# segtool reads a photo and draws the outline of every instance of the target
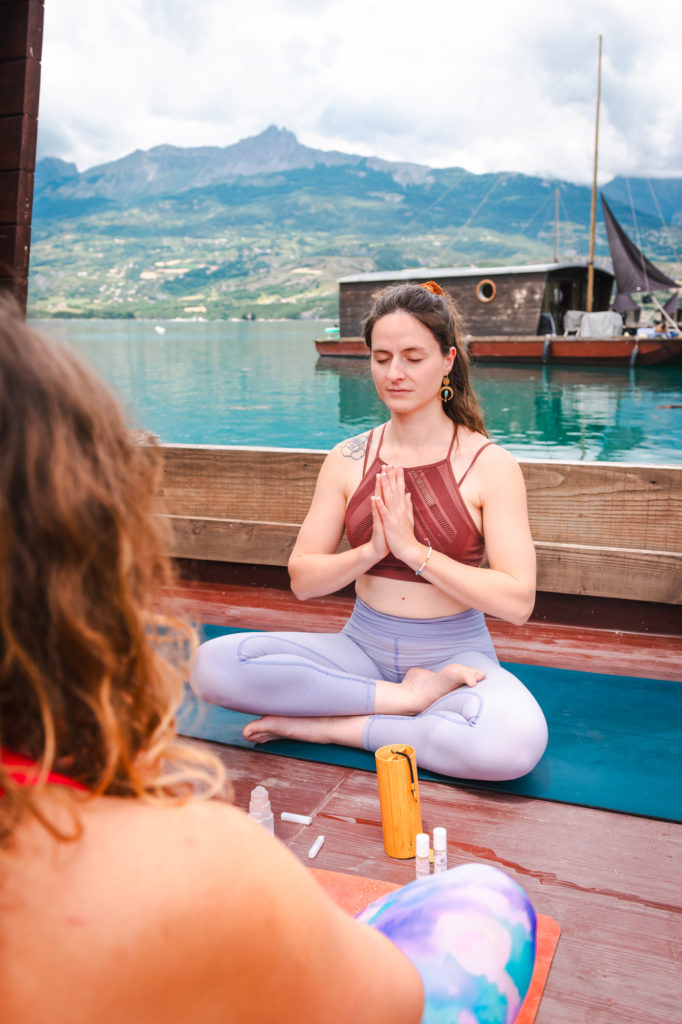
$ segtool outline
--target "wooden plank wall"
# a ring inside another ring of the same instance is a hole
[[[543,462],[521,461],[528,492],[531,525],[538,556],[538,589],[544,591],[677,604],[682,603],[682,468],[569,462]],[[324,452],[299,450],[167,445],[164,449],[164,482],[159,494],[159,512],[167,517],[172,527],[172,556],[263,565],[285,565],[308,507]]]
[[[439,275],[438,282],[455,301],[464,319],[467,333],[474,337],[487,337],[517,335],[536,336],[543,304],[548,274],[543,272],[502,273],[503,267],[498,270],[471,276],[457,276],[456,269],[452,271],[453,276]],[[382,281],[373,280],[341,283],[339,295],[339,328],[342,339],[361,336],[363,321],[377,294],[394,281],[387,277]],[[612,276],[597,268],[595,272],[595,309],[605,309],[608,305],[612,284]],[[571,268],[551,277],[558,287],[561,276],[567,281],[577,282],[582,293],[586,291],[586,270]],[[477,296],[477,289],[480,282],[485,279],[494,281],[496,291],[492,301],[482,303]],[[409,283],[420,283],[424,281],[424,275],[418,273]]]
[[[13,292],[25,311],[27,301],[32,205],[36,150],[44,5],[44,0],[0,0],[0,288],[7,288]]]
[[[546,274],[536,272],[524,274],[494,274],[496,292],[491,302],[480,302],[475,293],[481,280],[493,279],[491,275],[469,276],[449,279],[440,275],[438,282],[454,299],[465,321],[467,332],[475,336],[506,335],[512,333],[535,335],[543,302]],[[384,281],[351,282],[340,285],[339,306],[339,327],[341,338],[360,336],[364,319],[373,302],[374,296],[393,282],[388,278]],[[406,283],[421,283],[425,278],[418,276]]]

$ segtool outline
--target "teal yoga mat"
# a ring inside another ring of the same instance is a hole
[[[505,663],[532,692],[545,712],[549,725],[549,744],[543,759],[531,773],[516,781],[491,783],[460,780],[459,784],[539,798],[682,822],[682,683]],[[374,772],[374,755],[368,752],[334,745],[311,744],[279,739],[255,748],[240,735],[243,725],[254,717],[200,702],[189,691],[179,715],[179,732],[195,738],[323,763],[338,764]],[[459,782],[421,769],[418,777],[456,786]],[[219,635],[234,630],[207,628],[204,635]]]

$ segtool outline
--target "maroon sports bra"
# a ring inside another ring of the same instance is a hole
[[[414,517],[415,536],[420,541],[464,564],[478,566],[482,563],[485,543],[461,497],[460,486],[483,450],[496,442],[488,441],[479,448],[460,480],[455,480],[450,459],[457,433],[455,425],[452,440],[446,458],[428,465],[404,469],[406,489],[411,495]],[[386,464],[380,457],[385,429],[384,425],[375,459],[367,469],[367,460],[374,431],[370,432],[367,441],[362,480],[348,502],[345,519],[346,533],[350,546],[355,548],[368,541],[372,534],[371,496],[374,492],[377,472]],[[427,583],[424,578],[389,552],[387,556],[367,570],[367,574],[396,580]]]

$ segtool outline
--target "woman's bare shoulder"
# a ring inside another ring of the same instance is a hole
[[[355,435],[340,442],[329,452],[321,474],[321,478],[332,477],[337,481],[342,483],[344,493],[347,498],[357,486],[363,474],[363,468],[372,462],[378,449],[379,442],[377,430],[374,429]]]
[[[3,887],[9,940],[0,963],[0,984],[10,1006],[21,1005],[27,998],[24,982],[25,972],[17,969],[34,935],[41,935],[41,979],[38,987],[30,975],[30,1001],[38,1010],[26,1020],[49,1019],[49,1005],[55,991],[84,985],[82,1002],[101,1000],[102,1006],[114,1005],[127,985],[144,994],[146,981],[157,993],[159,978],[168,992],[165,1020],[178,1020],[171,1004],[180,979],[195,980],[211,945],[233,948],[231,930],[236,920],[248,932],[252,919],[248,910],[258,889],[252,871],[264,865],[264,856],[253,858],[248,833],[256,825],[234,807],[195,801],[180,807],[153,807],[136,800],[99,797],[77,809],[82,831],[79,839],[58,842],[36,822],[29,822],[18,831],[14,848],[3,862]],[[59,796],[47,798],[45,809],[54,817],[63,812],[65,826],[68,812]],[[89,1005],[77,1005],[70,1020],[80,1022],[93,1019]],[[124,1016],[103,1012],[98,1018],[106,1023]],[[127,1019],[137,1021],[145,1016],[133,1010],[133,999]],[[91,984],[84,984],[83,963],[92,971]],[[198,920],[202,941],[196,941]]]
[[[105,899],[111,872],[116,875],[118,897],[135,896],[135,889],[144,889],[149,900],[156,889],[166,890],[180,879],[184,879],[181,890],[186,894],[227,875],[255,830],[255,823],[241,810],[226,801],[193,799],[179,805],[151,805],[140,800],[97,796],[93,801],[77,806],[77,814],[82,830],[82,839],[58,844],[59,861],[64,883],[77,889],[81,881],[94,893],[101,888],[93,881],[99,877],[102,881],[101,892]],[[26,834],[27,849],[42,850],[46,857],[54,841],[45,830],[31,825]],[[173,900],[174,894],[172,887],[166,898]]]
[[[107,823],[101,827],[103,840],[124,834],[130,839],[136,839],[152,863],[160,849],[164,849],[167,865],[183,872],[191,859],[194,864],[199,856],[206,871],[213,864],[218,872],[222,873],[239,857],[242,847],[254,835],[259,836],[254,823],[244,811],[225,801],[193,799],[179,806],[150,806],[138,801],[117,801],[118,806],[106,809]],[[119,816],[125,819],[125,826],[117,821]]]
[[[57,843],[49,836],[42,847],[38,838],[46,832],[38,826],[27,829],[24,857],[13,858],[3,880],[14,907],[0,970],[3,998],[22,1020],[46,1020],[56,991],[80,993],[68,1021],[85,1024],[96,1016],[104,1024],[124,1019],[137,1023],[160,1015],[171,1024],[187,1019],[187,1006],[200,1007],[203,1022],[256,1019],[268,1022],[295,1019],[282,1013],[282,1005],[297,1006],[296,1018],[326,1024],[341,1017],[366,1022],[420,1019],[420,984],[417,976],[410,979],[411,964],[381,936],[357,924],[330,901],[303,866],[281,843],[232,805],[194,801],[179,807],[153,807],[131,800],[100,798],[82,808],[83,835],[73,843]],[[19,968],[37,933],[42,937],[40,982]],[[37,1012],[27,1018],[18,1012],[29,997]],[[397,972],[404,981],[403,990],[394,991]]]
[[[468,500],[479,507],[486,501],[508,493],[512,490],[524,494],[523,475],[519,464],[514,455],[491,439],[480,433],[467,431],[453,460],[453,470],[457,480],[461,481]]]
[[[165,956],[169,941],[175,944],[178,963],[186,973],[202,978],[203,998],[224,1008],[226,996],[230,1001],[230,1020],[258,1019],[266,1022],[287,1019],[271,995],[276,992],[298,1009],[295,1019],[329,1022],[338,1018],[361,1019],[358,1000],[368,1000],[379,979],[393,986],[396,969],[412,970],[395,949],[387,948],[383,937],[365,932],[329,900],[300,861],[247,815],[232,806],[196,803],[180,810],[167,835],[175,846],[164,850],[170,862],[167,878],[159,871],[164,845],[162,836],[155,838],[157,871],[156,892],[146,906],[156,906],[163,939],[158,948],[147,948],[143,954],[153,961]],[[363,964],[384,958],[387,969],[371,970],[368,977],[362,978]],[[408,977],[404,994],[395,998],[419,1000]],[[349,993],[348,978],[352,978],[361,995]],[[366,1021],[381,1019],[370,1005]],[[261,987],[262,975],[267,967],[268,986]],[[400,1007],[393,1006],[391,1021]]]
[[[194,800],[180,806],[150,806],[136,800],[99,798],[82,814],[83,836],[74,843],[59,845],[60,870],[54,877],[51,905],[86,905],[92,920],[107,923],[95,932],[100,942],[114,941],[116,930],[126,935],[130,948],[139,947],[139,956],[156,955],[146,936],[151,923],[192,960],[191,937],[199,914],[204,940],[232,946],[236,921],[244,939],[257,929],[258,914],[270,903],[278,902],[278,893],[295,893],[301,884],[299,875],[305,872],[295,859],[245,812],[226,802]]]
[[[366,431],[362,433],[346,439],[335,446],[334,450],[340,458],[356,461],[363,461],[367,450],[367,445],[372,431]]]
[[[517,459],[511,452],[495,443],[486,442],[478,447],[479,457],[474,456],[475,460],[471,471],[466,478],[469,490],[476,495],[476,504],[489,507],[491,503],[499,503],[508,509],[512,500],[520,502],[519,507],[524,507],[527,500],[525,480],[522,469]]]
[[[490,466],[499,467],[508,467],[511,469],[518,468],[518,461],[514,455],[495,441],[491,439],[487,438],[478,446],[477,451],[481,452],[480,460],[485,467],[486,461]]]
[[[457,441],[454,454],[466,467],[475,462],[475,467],[492,466],[514,466],[519,464],[516,459],[507,449],[503,447],[494,439],[479,432],[459,427]]]

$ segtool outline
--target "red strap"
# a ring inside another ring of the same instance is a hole
[[[364,455],[362,477],[364,478],[367,468],[367,462],[371,445],[372,439],[374,433],[374,429],[371,429],[367,439],[366,446],[365,457]]]
[[[368,437],[367,444],[363,466],[363,471],[362,478],[365,478],[367,471],[367,465],[374,429],[372,429]],[[380,453],[383,442],[384,434],[386,427],[385,423],[382,428],[381,434],[379,439],[377,451],[374,462],[379,458]]]
[[[20,785],[36,785],[38,778],[38,770],[35,763],[22,755],[16,754],[2,747],[0,751],[0,761],[14,780]],[[58,773],[50,772],[45,781],[51,784],[62,785],[84,791],[88,791],[86,787],[76,781]]]
[[[376,458],[379,458],[381,450],[383,443],[385,431],[387,424],[384,424],[382,428],[381,433],[379,440]]]
[[[475,454],[468,467],[463,475],[457,483],[458,489],[477,460],[482,451],[483,451],[488,447],[497,443],[493,441],[488,441],[479,448]]]

